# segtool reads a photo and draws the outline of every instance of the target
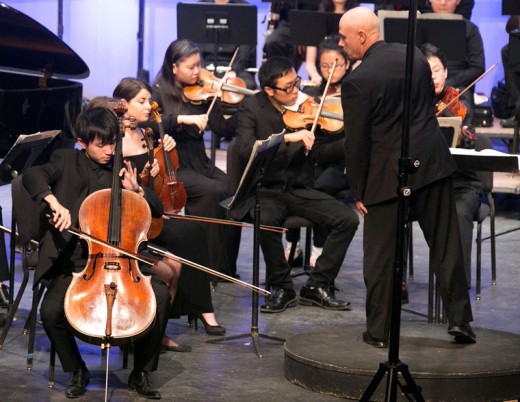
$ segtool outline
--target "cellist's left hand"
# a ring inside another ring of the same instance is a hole
[[[176,143],[175,141],[170,135],[166,134],[164,136],[164,141],[159,140],[160,143],[161,141],[164,148],[164,150],[168,152],[172,150],[176,147]]]
[[[141,189],[138,182],[136,168],[132,168],[132,165],[130,161],[124,160],[123,162],[125,166],[121,169],[119,173],[119,177],[121,177],[122,183],[123,188],[132,191],[137,192]]]

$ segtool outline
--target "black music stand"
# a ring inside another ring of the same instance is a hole
[[[17,139],[0,164],[0,185],[8,184],[17,176],[21,174],[35,162],[43,153],[43,152],[51,142],[61,131],[59,130],[53,130],[27,135],[19,135]],[[15,235],[11,233],[10,252],[10,273],[9,286],[10,290],[9,303],[9,309],[12,308],[14,293],[14,277],[15,255]],[[0,243],[0,247],[5,247],[5,240]],[[12,229],[14,226],[14,215],[12,218]]]
[[[293,45],[316,46],[327,36],[338,33],[339,21],[342,15],[329,12],[321,12],[305,10],[289,10],[289,24],[291,35],[291,41]]]
[[[255,191],[254,218],[253,263],[252,282],[254,286],[259,287],[259,268],[260,246],[260,190],[264,175],[279,148],[284,136],[284,132],[278,134],[274,134],[264,141],[256,141],[250,156],[249,161],[241,178],[239,186],[234,196],[229,199],[222,202],[221,205],[228,209],[230,213],[235,209],[243,208],[247,205],[252,192]],[[251,332],[233,336],[225,337],[207,341],[207,343],[217,343],[251,336],[258,357],[262,357],[260,350],[259,338],[263,338],[281,342],[285,342],[285,339],[264,334],[259,333],[258,329],[259,295],[256,291],[252,291],[252,317]]]
[[[520,2],[517,1],[519,0],[502,0],[502,15],[520,15]]]
[[[422,18],[419,15],[417,22],[416,45],[419,46],[425,43],[430,43],[443,50],[448,60],[465,60],[467,54],[466,31],[466,22],[461,19]],[[383,28],[385,42],[407,43],[407,26],[408,22],[407,18],[394,18],[388,14],[383,20]],[[386,12],[390,14],[393,12]]]
[[[409,401],[412,395],[418,402],[425,402],[421,392],[421,388],[417,386],[408,368],[408,364],[402,362],[399,357],[400,340],[402,279],[405,254],[405,220],[411,190],[408,186],[408,176],[420,168],[420,161],[414,160],[409,156],[410,115],[411,107],[412,76],[414,60],[417,5],[417,0],[410,0],[407,35],[407,46],[405,70],[401,153],[398,163],[399,167],[398,176],[398,189],[396,242],[391,301],[391,313],[390,336],[388,360],[380,363],[379,368],[360,399],[361,402],[369,402],[384,376],[388,375],[386,384],[385,401],[392,402],[397,400],[397,386]],[[400,382],[399,373],[405,383]]]

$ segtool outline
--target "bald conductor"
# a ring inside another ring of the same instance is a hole
[[[363,333],[363,341],[375,347],[387,347],[390,334],[392,279],[395,257],[397,222],[398,158],[400,158],[405,72],[406,45],[381,41],[378,18],[369,8],[357,7],[345,13],[339,23],[340,43],[351,61],[362,60],[361,64],[343,81],[341,92],[344,115],[346,173],[358,210],[364,218],[364,278],[367,290],[366,303],[367,331]],[[410,156],[421,161],[421,166],[415,174],[409,176],[408,184],[413,191],[409,201],[410,210],[419,222],[430,249],[430,263],[441,289],[441,295],[449,322],[448,332],[457,343],[475,343],[477,338],[470,325],[472,314],[463,262],[451,177],[456,168],[434,113],[434,89],[429,64],[419,50],[415,49],[411,97]]]

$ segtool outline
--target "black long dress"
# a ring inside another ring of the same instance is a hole
[[[208,241],[204,226],[200,222],[172,219],[164,219],[161,234],[149,242],[166,249],[172,253],[187,260],[209,267],[209,260],[207,243]],[[210,284],[210,275],[200,270],[183,264],[176,295],[172,307],[170,317],[174,318],[189,314],[213,312]],[[123,158],[134,163],[138,172],[142,171],[148,159],[147,153],[136,155]]]

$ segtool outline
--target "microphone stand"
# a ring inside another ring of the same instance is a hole
[[[419,168],[420,162],[409,157],[409,136],[412,75],[414,59],[417,5],[417,0],[409,0],[409,7],[406,64],[405,73],[401,155],[399,161],[399,171],[398,176],[399,186],[398,190],[396,243],[396,247],[392,288],[390,336],[388,361],[381,362],[378,370],[360,400],[362,402],[368,402],[385,374],[388,374],[385,396],[385,402],[393,402],[397,400],[397,384],[405,396],[413,395],[416,401],[424,402],[420,389],[416,384],[408,369],[408,365],[400,361],[399,354],[401,307],[401,284],[403,275],[405,235],[404,227],[408,200],[411,194],[411,190],[407,185],[409,175]],[[405,380],[404,384],[399,381],[398,374]]]

